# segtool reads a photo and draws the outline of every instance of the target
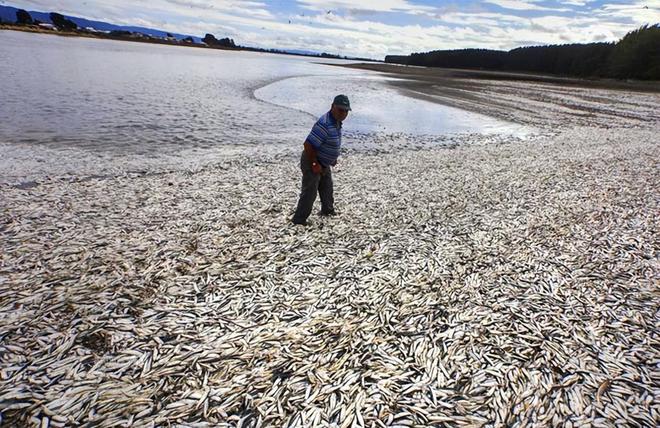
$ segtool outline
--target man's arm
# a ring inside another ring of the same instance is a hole
[[[304,151],[310,161],[312,165],[312,170],[315,174],[319,174],[321,171],[321,167],[317,159],[317,151],[308,141],[304,141]]]
[[[304,150],[309,160],[313,163],[317,163],[317,151],[308,141],[304,141]]]
[[[308,157],[312,165],[312,171],[316,174],[320,174],[322,170],[320,163],[318,161],[318,151],[327,139],[328,132],[324,123],[320,120],[315,123],[312,129],[304,144],[304,150]]]

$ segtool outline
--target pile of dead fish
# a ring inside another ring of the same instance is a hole
[[[27,188],[3,186],[0,210],[0,416],[6,426],[337,426],[657,426],[660,421],[659,383],[659,187],[657,129],[576,129],[537,141],[466,145],[350,154],[342,158],[334,173],[338,216],[324,219],[314,214],[309,227],[293,227],[287,222],[295,205],[300,178],[295,156],[262,161],[236,160],[212,168],[154,175],[109,177],[68,182],[45,180]]]

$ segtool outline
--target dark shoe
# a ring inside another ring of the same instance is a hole
[[[305,221],[298,221],[294,219],[293,218],[292,223],[295,225],[299,225],[306,226],[309,224]]]
[[[319,215],[324,216],[336,216],[337,214],[335,210],[333,209],[334,210],[326,211],[321,211],[320,210]]]

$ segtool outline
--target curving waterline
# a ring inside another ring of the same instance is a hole
[[[281,82],[284,81],[297,78],[311,77],[320,76],[313,74],[305,74],[303,75],[299,75],[283,77],[272,80],[265,84],[260,85],[255,87],[249,88],[250,96],[251,99],[256,101],[265,103],[269,105],[286,108],[295,111],[302,113],[311,117],[315,118],[313,114],[307,111],[295,108],[285,105],[276,103],[267,99],[257,96],[256,93],[258,91]]]

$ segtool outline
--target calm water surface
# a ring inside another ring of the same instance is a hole
[[[510,124],[486,117],[403,96],[387,85],[386,78],[378,74],[327,65],[344,62],[291,56],[212,50],[79,38],[68,38],[0,30],[0,142],[79,147],[98,150],[117,150],[133,153],[148,153],[152,151],[171,151],[181,147],[212,148],[223,145],[268,144],[303,139],[317,116],[326,112],[335,93],[346,93],[351,98],[354,110],[345,126],[346,132],[402,132],[432,134],[459,132],[503,132]]]

